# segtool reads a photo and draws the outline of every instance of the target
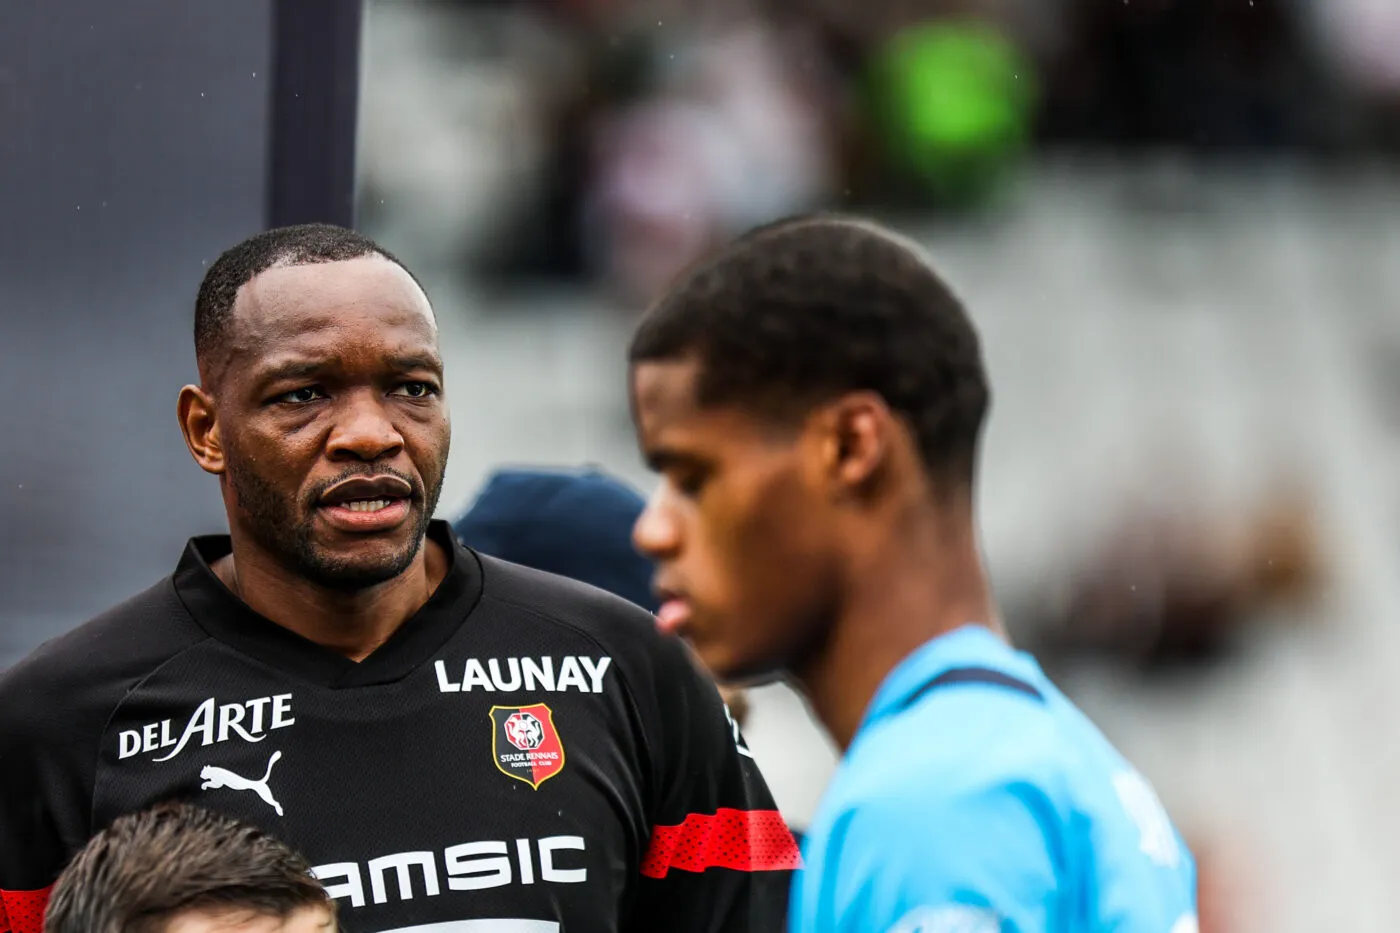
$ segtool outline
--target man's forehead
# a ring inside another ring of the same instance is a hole
[[[240,361],[248,375],[258,381],[275,378],[305,378],[372,359],[376,366],[387,365],[398,371],[422,370],[441,372],[444,367],[441,357],[434,347],[417,342],[392,340],[376,344],[367,358],[359,346],[347,348],[343,342],[320,335],[304,335],[298,339],[275,347],[267,347],[254,358],[251,353]]]
[[[432,309],[421,289],[408,273],[395,263],[374,255],[339,262],[276,266],[259,274],[240,288],[233,309],[233,334],[236,341],[265,340],[277,341],[297,336],[366,326],[415,330],[430,338],[437,334]]]
[[[638,412],[650,418],[669,420],[699,414],[696,391],[700,369],[699,362],[691,358],[678,360],[644,361],[633,365],[631,375],[631,390]]]
[[[656,468],[672,462],[721,458],[726,450],[740,449],[751,442],[766,443],[774,438],[773,425],[745,407],[731,404],[701,405],[696,390],[702,367],[697,361],[640,362],[633,367],[632,388],[638,439],[644,457]]]

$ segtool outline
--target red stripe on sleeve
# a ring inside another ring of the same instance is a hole
[[[0,933],[43,933],[44,917],[52,886],[40,890],[32,891],[10,891],[0,890]]]
[[[801,858],[796,842],[778,810],[740,810],[723,808],[712,814],[691,814],[679,825],[653,827],[650,844],[641,864],[641,872],[645,877],[664,878],[671,868],[698,873],[714,867],[745,871],[791,870],[801,867]]]

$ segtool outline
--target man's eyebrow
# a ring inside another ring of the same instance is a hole
[[[309,360],[288,359],[269,363],[258,367],[254,370],[253,377],[255,383],[262,384],[278,380],[311,378],[335,367],[339,361],[334,358],[329,359]]]
[[[406,372],[416,370],[428,370],[439,374],[443,368],[442,360],[437,354],[424,352],[391,356],[388,361],[392,368],[401,372]]]
[[[262,385],[275,381],[313,378],[341,366],[339,356],[319,359],[305,359],[291,358],[273,361],[254,369],[253,380],[255,384]],[[393,371],[402,373],[418,370],[425,370],[435,373],[442,373],[443,365],[440,357],[432,353],[411,353],[390,356],[386,361]]]
[[[644,460],[649,469],[655,472],[662,472],[670,468],[681,467],[696,467],[706,465],[708,461],[695,454],[663,446],[644,451]]]

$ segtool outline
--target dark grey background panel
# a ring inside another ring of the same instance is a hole
[[[187,535],[223,528],[215,483],[198,470],[184,449],[175,420],[175,393],[194,376],[190,331],[193,298],[206,262],[264,224],[271,55],[271,0],[49,0],[0,4],[0,439],[0,669],[36,645],[169,572]]]

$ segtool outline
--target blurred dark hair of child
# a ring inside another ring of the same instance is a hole
[[[334,933],[337,927],[335,905],[299,855],[261,829],[189,804],[164,804],[150,810],[121,817],[87,843],[56,882],[42,929],[51,933]],[[24,918],[12,919],[14,930],[39,929],[37,924],[26,927]]]
[[[632,546],[632,528],[646,505],[643,497],[623,481],[596,469],[504,469],[490,475],[469,510],[452,524],[461,543],[497,558],[586,583],[630,601],[654,613],[659,608],[651,588],[653,565]],[[720,692],[734,719],[742,726],[747,714],[747,701],[742,691],[721,688]]]

